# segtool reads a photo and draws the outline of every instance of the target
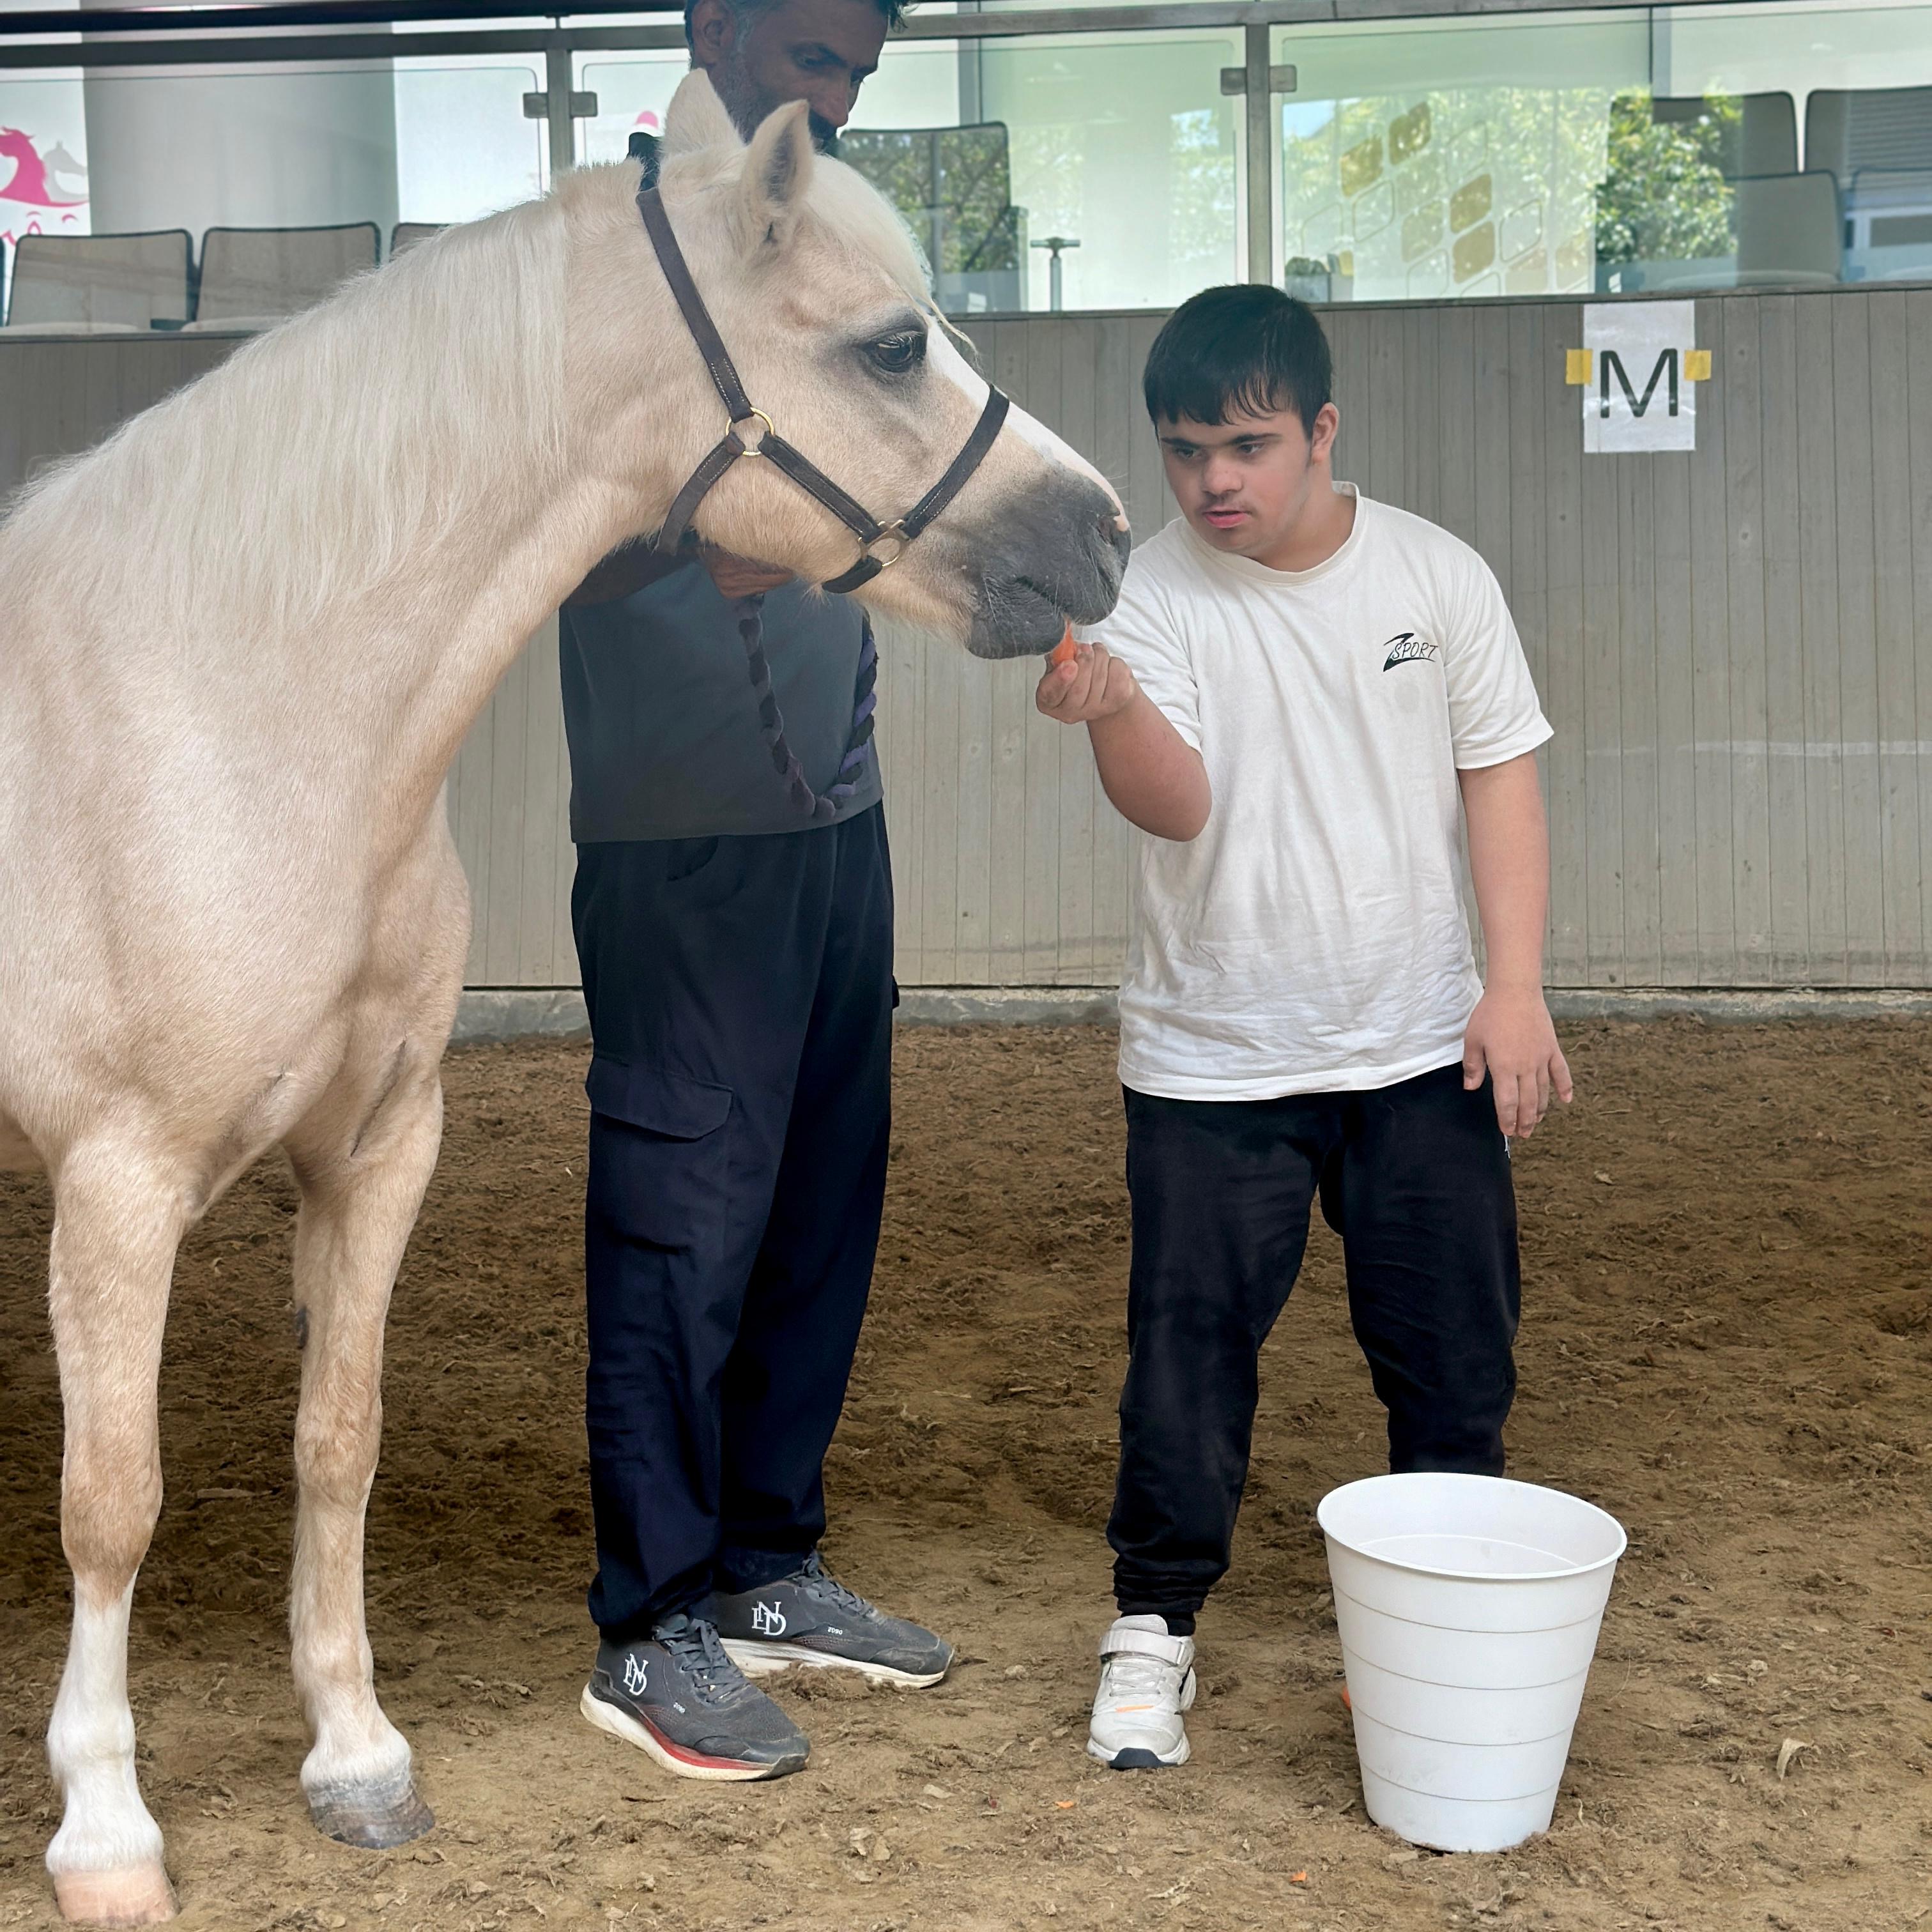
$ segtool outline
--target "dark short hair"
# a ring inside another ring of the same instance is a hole
[[[1258,416],[1289,408],[1310,431],[1321,408],[1332,399],[1332,365],[1329,346],[1318,319],[1305,304],[1273,287],[1254,284],[1212,287],[1192,297],[1178,308],[1159,333],[1150,351],[1144,374],[1144,395],[1149,414],[1156,423],[1186,418],[1205,424],[1222,424],[1232,414]]]
[[[722,0],[728,10],[745,25],[785,4],[785,0]],[[874,0],[885,19],[888,31],[896,31],[902,23],[904,13],[910,0]],[[683,19],[688,48],[694,48],[692,20],[698,0],[684,0]]]

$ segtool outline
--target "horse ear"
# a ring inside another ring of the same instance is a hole
[[[771,114],[759,127],[749,146],[740,185],[740,198],[748,238],[754,249],[768,244],[782,248],[790,238],[809,184],[814,158],[806,103],[794,102]]]
[[[706,70],[695,68],[677,86],[665,114],[664,142],[668,157],[722,146],[742,147],[743,141]]]

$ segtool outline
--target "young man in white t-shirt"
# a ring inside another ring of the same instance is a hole
[[[1534,751],[1551,736],[1498,584],[1479,556],[1446,531],[1334,483],[1330,464],[1337,428],[1328,346],[1312,312],[1277,290],[1252,286],[1209,290],[1176,311],[1150,352],[1144,394],[1181,518],[1136,552],[1105,633],[1041,679],[1036,703],[1048,717],[1086,725],[1108,795],[1138,830],[1136,908],[1120,1010],[1133,1235],[1120,1471],[1110,1526],[1119,1617],[1106,1635],[1088,1750],[1120,1769],[1186,1762],[1196,1613],[1226,1568],[1249,1457],[1259,1353],[1301,1264],[1313,1198],[1343,1238],[1352,1321],[1388,1414],[1390,1468],[1501,1474],[1519,1305],[1516,1226],[1508,1148],[1571,1089],[1540,988],[1548,846]],[[1461,891],[1462,821],[1489,967],[1478,976]]]

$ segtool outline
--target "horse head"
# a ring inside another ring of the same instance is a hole
[[[668,114],[662,192],[683,257],[752,400],[784,439],[883,524],[904,514],[944,476],[979,422],[989,392],[934,307],[916,248],[895,211],[851,169],[814,152],[802,104],[776,112],[744,142],[702,73],[682,82]],[[916,542],[881,547],[892,564],[856,592],[868,605],[998,658],[1050,649],[1068,621],[1096,622],[1113,608],[1129,545],[1120,500],[1096,470],[1017,406],[957,495]],[[656,529],[673,495],[724,433],[724,412],[696,344],[674,303],[634,207],[604,193],[573,219],[572,340],[585,346],[572,391],[586,399],[578,444],[639,501],[641,530]],[[825,584],[852,568],[860,546],[847,524],[770,461],[734,462],[704,496],[694,526],[704,539]],[[635,187],[634,169],[593,170]]]

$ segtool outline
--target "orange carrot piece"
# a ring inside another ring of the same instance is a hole
[[[1078,650],[1069,623],[1065,628],[1062,638],[1048,655],[1048,668],[1055,669],[1074,661]]]

